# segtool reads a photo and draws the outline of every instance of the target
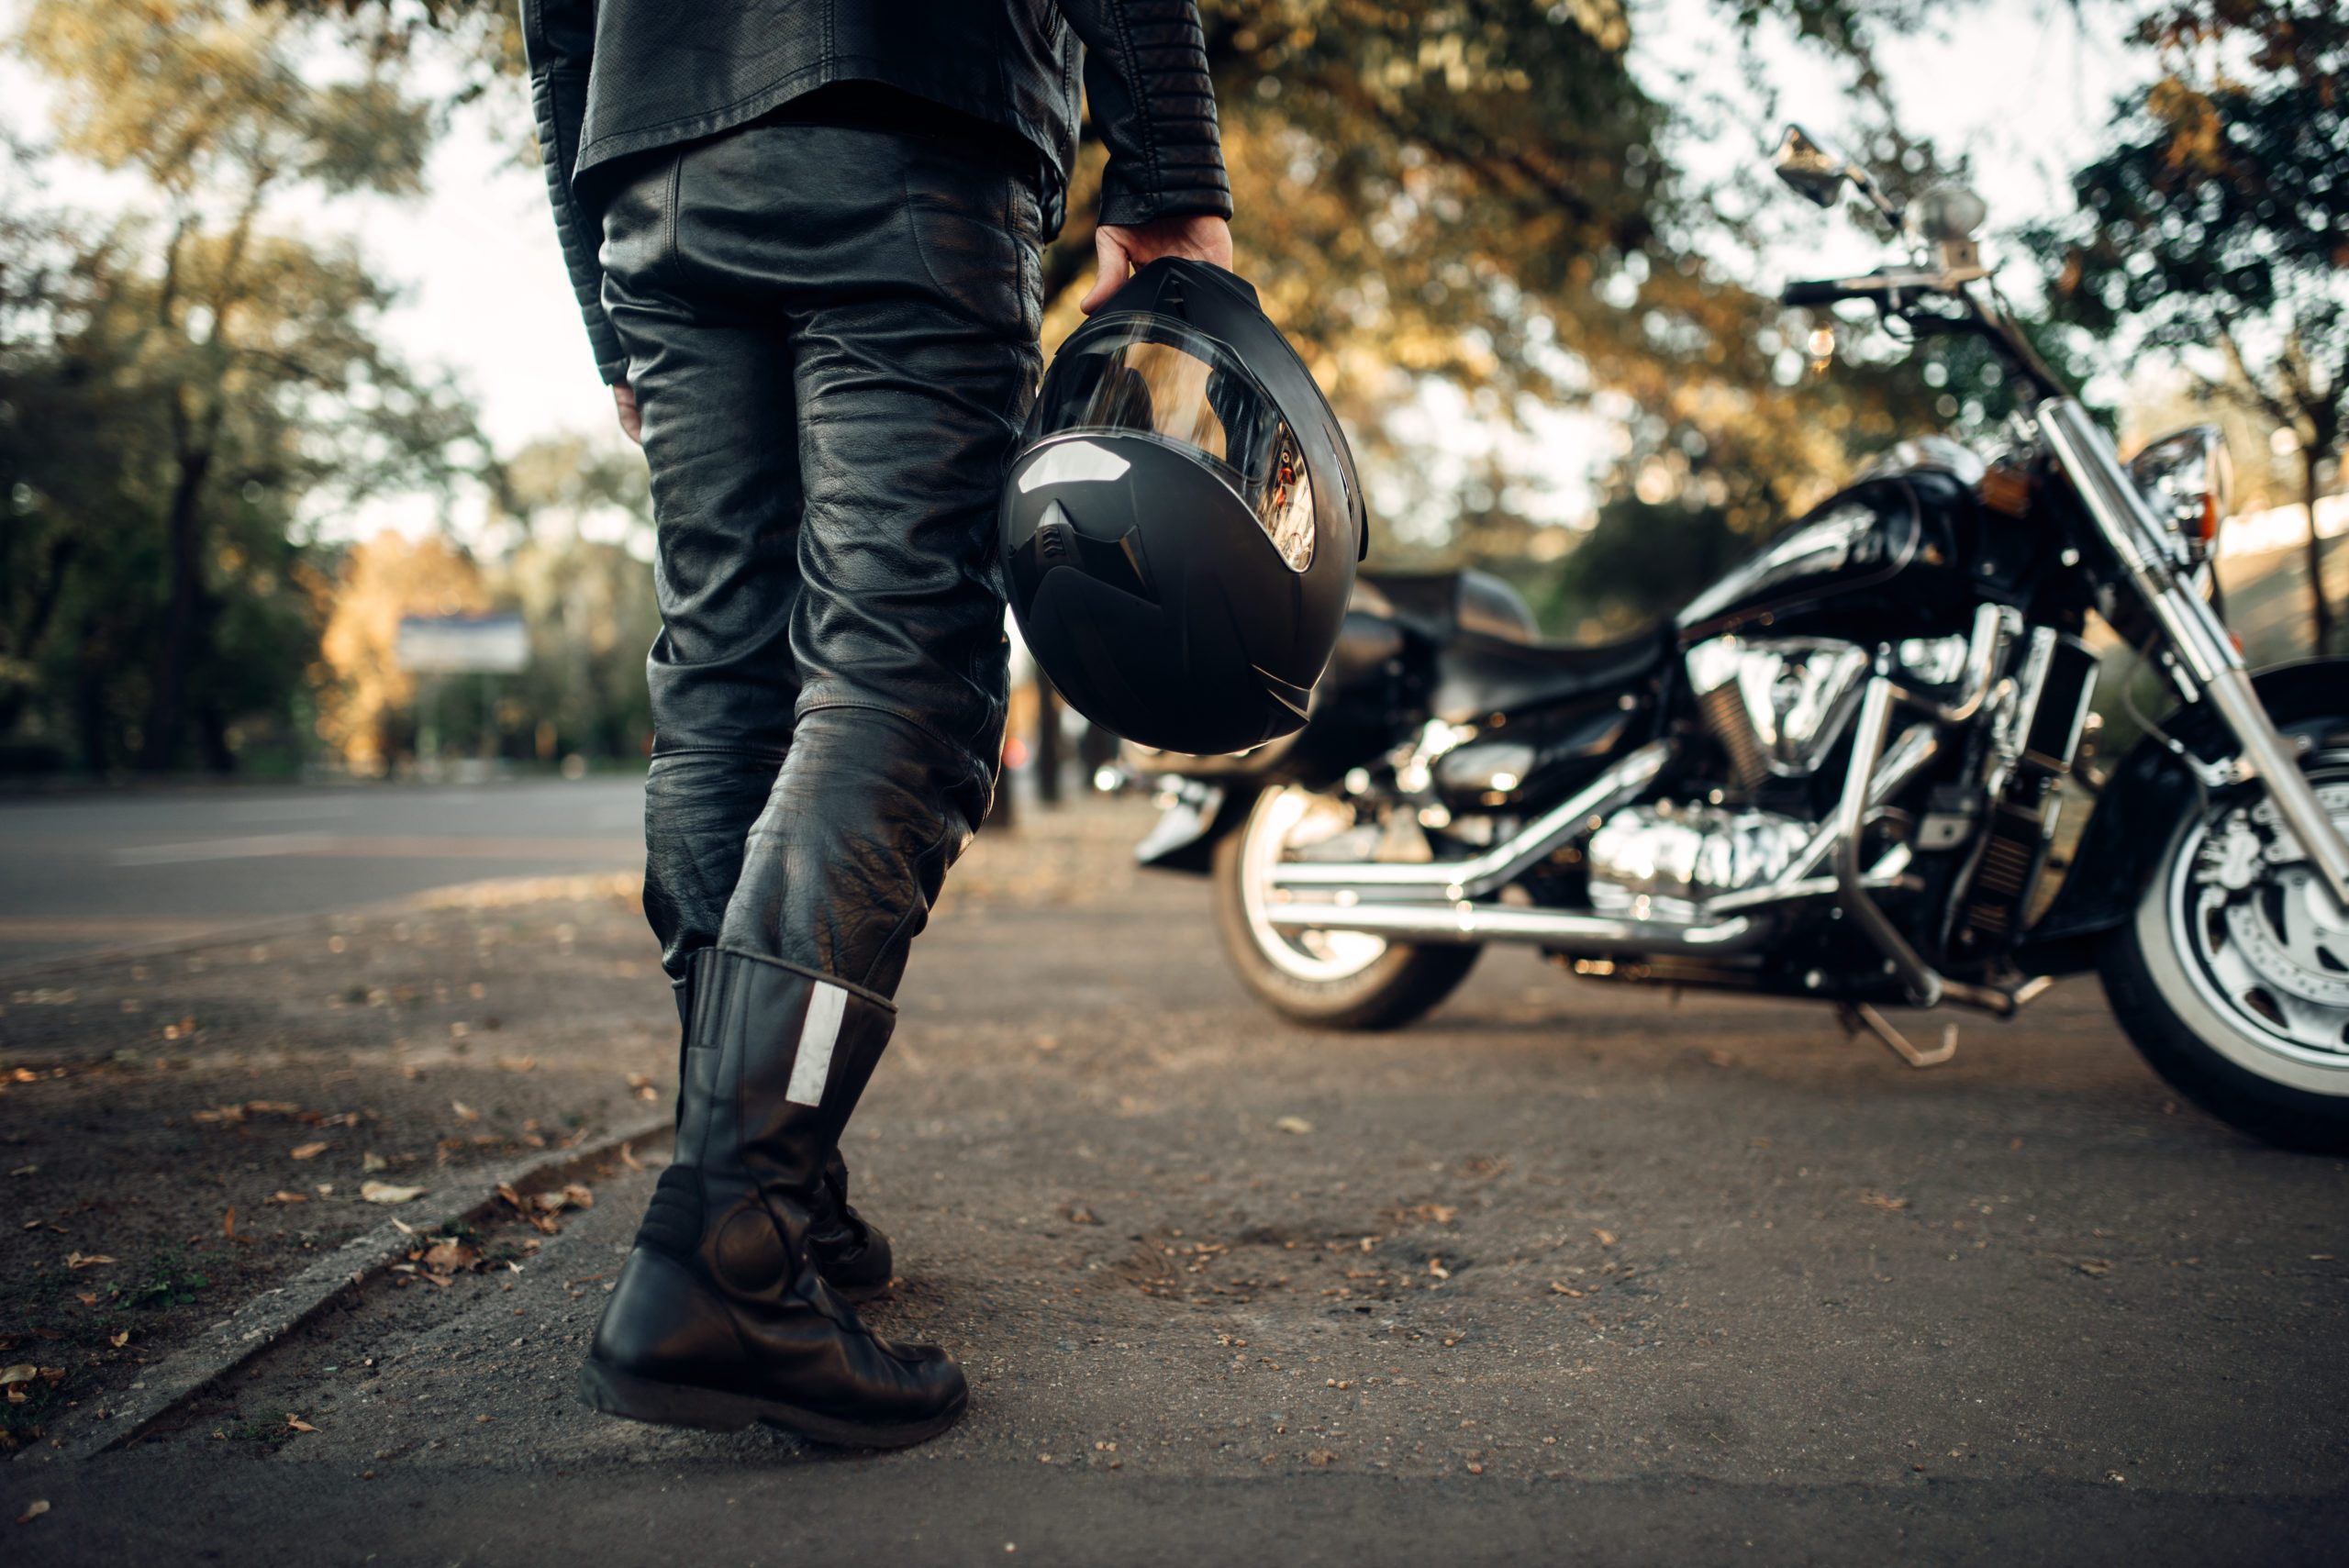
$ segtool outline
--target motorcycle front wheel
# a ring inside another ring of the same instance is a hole
[[[1271,869],[1276,863],[1356,832],[1354,807],[1338,797],[1315,794],[1295,786],[1275,786],[1262,793],[1244,825],[1217,843],[1212,868],[1213,902],[1219,932],[1241,982],[1272,1009],[1298,1023],[1332,1029],[1374,1030],[1408,1024],[1437,1006],[1465,978],[1482,950],[1467,944],[1409,945],[1362,932],[1282,930],[1265,917],[1272,904]]]
[[[2216,794],[2189,806],[2176,826],[2132,919],[2106,942],[2102,978],[2115,1014],[2146,1059],[2165,1079],[2205,1109],[2247,1133],[2286,1147],[2325,1151],[2349,1151],[2349,920],[2278,823],[2272,804],[2254,789]],[[2337,828],[2349,831],[2349,751],[2329,751],[2305,759],[2302,766]]]

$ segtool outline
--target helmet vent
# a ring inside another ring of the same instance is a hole
[[[1078,552],[1074,529],[1064,510],[1057,501],[1047,508],[1035,534],[1035,548],[1039,567],[1045,569],[1064,564],[1078,564]]]

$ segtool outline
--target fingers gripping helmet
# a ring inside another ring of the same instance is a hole
[[[1030,651],[1063,697],[1087,717],[1126,739],[1166,751],[1205,754],[1241,751],[1301,728],[1314,684],[1332,651],[1366,537],[1366,518],[1350,451],[1333,415],[1302,361],[1260,309],[1250,285],[1208,263],[1167,258],[1148,265],[1063,344],[1047,374],[1004,491],[999,540],[1012,607]]]

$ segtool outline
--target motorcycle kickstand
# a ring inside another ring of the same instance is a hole
[[[1954,1022],[1943,1025],[1943,1043],[1932,1051],[1921,1051],[1903,1035],[1870,1004],[1838,1003],[1836,1014],[1847,1035],[1855,1035],[1865,1029],[1911,1068],[1923,1069],[1947,1062],[1955,1056],[1959,1026]]]

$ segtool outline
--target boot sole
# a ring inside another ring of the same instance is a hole
[[[895,1448],[917,1444],[946,1431],[959,1420],[967,1406],[967,1390],[944,1411],[920,1421],[903,1423],[856,1422],[805,1409],[782,1401],[685,1385],[664,1383],[625,1373],[591,1358],[582,1365],[575,1386],[584,1404],[602,1413],[646,1423],[723,1432],[741,1431],[753,1423],[766,1423],[825,1443],[846,1447]]]

